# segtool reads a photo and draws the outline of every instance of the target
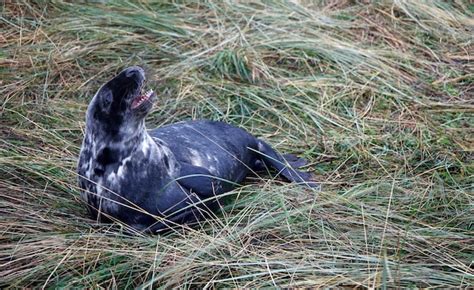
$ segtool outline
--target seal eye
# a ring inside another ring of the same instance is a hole
[[[109,90],[104,90],[101,95],[101,99],[102,107],[104,110],[108,111],[110,107],[113,100],[113,96],[111,91]]]

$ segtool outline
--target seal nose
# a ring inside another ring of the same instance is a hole
[[[131,78],[139,76],[139,77],[143,78],[145,77],[145,73],[143,69],[141,67],[137,66],[133,66],[126,69],[125,70],[125,75],[127,78]]]

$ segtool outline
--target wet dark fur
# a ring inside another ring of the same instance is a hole
[[[78,165],[79,183],[82,190],[82,195],[94,217],[103,220],[117,219],[139,230],[158,231],[173,225],[192,222],[202,217],[203,213],[214,207],[216,196],[230,190],[240,183],[250,171],[261,169],[265,166],[275,169],[289,181],[298,182],[314,187],[316,183],[310,182],[308,173],[293,169],[305,164],[305,160],[292,155],[280,155],[266,143],[256,138],[244,130],[225,123],[205,120],[182,122],[147,131],[144,124],[144,118],[151,109],[155,95],[147,102],[135,109],[130,108],[132,101],[139,94],[145,80],[144,71],[138,67],[130,67],[102,86],[89,105],[86,118],[86,130]]]

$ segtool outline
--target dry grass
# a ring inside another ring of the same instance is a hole
[[[222,2],[156,3],[148,1],[95,1],[95,5],[61,1],[11,1],[0,3],[0,133],[0,285],[18,287],[59,286],[116,287],[178,286],[183,287],[343,286],[380,287],[473,287],[473,260],[474,122],[473,5],[466,1],[382,1],[360,5],[354,1]],[[99,85],[122,68],[132,64],[145,65],[151,77],[151,84],[161,97],[147,123],[150,127],[190,118],[207,118],[234,123],[269,141],[281,151],[298,153],[311,160],[310,168],[325,187],[321,193],[262,177],[230,193],[223,214],[196,227],[158,236],[128,235],[120,225],[98,225],[88,218],[76,186],[75,166],[83,131],[85,107]]]

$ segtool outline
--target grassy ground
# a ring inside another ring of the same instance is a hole
[[[21,287],[46,286],[116,286],[249,287],[276,286],[449,287],[473,286],[474,97],[473,22],[474,6],[467,1],[344,1],[256,1],[248,4],[216,1],[155,3],[151,1],[91,1],[32,1],[8,0],[0,3],[0,177],[0,284]],[[226,121],[244,128],[272,143],[279,151],[297,153],[308,158],[316,179],[324,185],[320,193],[262,176],[233,191],[223,214],[196,227],[159,236],[129,236],[120,225],[98,225],[88,218],[76,186],[75,166],[83,134],[86,105],[100,84],[131,63],[146,66],[151,85],[161,95],[147,123],[151,127],[192,118],[207,118]]]

